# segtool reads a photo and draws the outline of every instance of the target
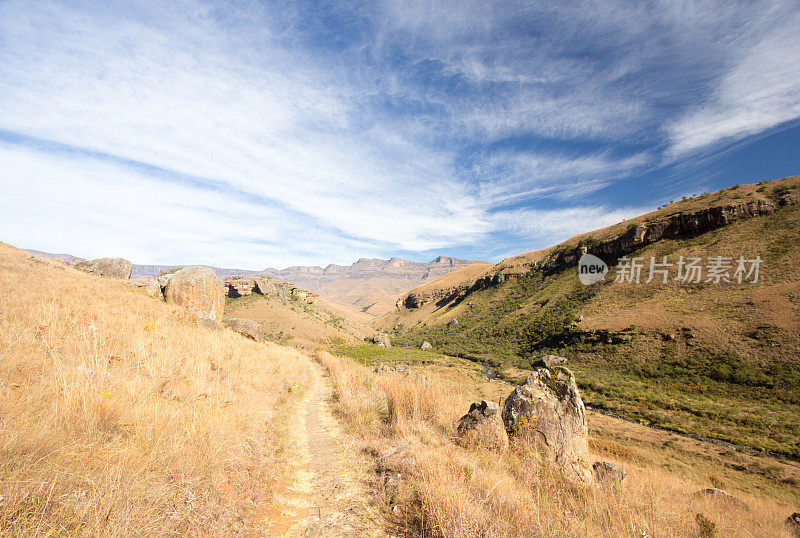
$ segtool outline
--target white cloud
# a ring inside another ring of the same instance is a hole
[[[586,218],[560,210],[550,214],[527,210],[523,217],[546,217],[549,223],[530,229],[504,208],[544,198],[585,205],[584,198],[623,177],[658,166],[665,120],[691,100],[702,102],[668,127],[674,152],[706,146],[722,138],[757,132],[798,115],[797,13],[788,2],[774,4],[790,14],[771,35],[778,8],[752,16],[747,4],[595,2],[549,8],[519,4],[386,2],[357,9],[342,5],[342,17],[365,22],[365,30],[341,37],[342,50],[317,46],[300,3],[278,8],[252,3],[244,11],[191,0],[163,3],[90,2],[73,5],[47,1],[0,1],[0,140],[24,138],[1,148],[0,180],[16,193],[0,200],[0,209],[28,224],[24,227],[5,217],[15,243],[60,251],[77,244],[98,256],[115,247],[138,261],[196,261],[253,267],[350,261],[357,256],[388,256],[396,252],[479,246],[489,233],[502,232],[554,242],[579,223],[591,226],[629,212],[608,206],[578,209]],[[54,244],[54,230],[70,230],[71,242]],[[33,202],[31,215],[21,214],[22,201]],[[55,155],[52,142],[72,148]]]
[[[645,207],[632,207],[613,209],[603,206],[582,206],[559,209],[546,210],[532,209],[523,209],[493,213],[492,218],[496,226],[511,230],[522,237],[535,241],[541,246],[549,246],[563,241],[573,236],[615,224],[627,219],[646,213],[653,209]]]
[[[731,67],[722,78],[708,101],[691,109],[689,113],[667,127],[672,144],[670,152],[673,157],[721,142],[740,139],[746,136],[756,134],[790,121],[800,118],[800,16],[797,12],[787,16],[769,9],[766,14],[771,24],[765,28],[759,27],[754,41],[748,39],[731,49]]]
[[[330,228],[341,235],[404,250],[437,248],[467,241],[483,227],[481,216],[452,173],[451,156],[433,151],[400,133],[378,128],[359,130],[351,123],[358,115],[358,94],[333,73],[298,53],[289,53],[267,35],[262,55],[255,57],[248,50],[232,56],[222,30],[202,16],[189,21],[178,19],[166,29],[125,18],[107,18],[56,5],[6,2],[0,10],[0,32],[7,38],[0,57],[0,129],[106,154],[213,181],[271,200],[293,212],[311,228]],[[248,216],[222,206],[218,209],[244,221]],[[252,219],[249,226],[265,227],[271,223]]]
[[[604,153],[591,154],[573,157],[527,152],[506,153],[494,154],[481,162],[474,172],[477,176],[486,179],[481,184],[480,197],[492,200],[492,206],[506,205],[535,198],[554,198],[558,200],[573,200],[607,186],[615,179],[641,169],[652,161],[652,156],[642,153],[620,158],[614,158]]]

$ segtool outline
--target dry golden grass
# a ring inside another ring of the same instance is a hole
[[[580,489],[569,484],[533,452],[520,445],[502,453],[477,448],[465,449],[452,443],[453,424],[467,409],[466,405],[475,395],[468,384],[426,370],[427,382],[423,383],[411,376],[389,373],[376,375],[370,369],[322,352],[317,357],[330,373],[338,396],[336,407],[353,434],[376,453],[387,446],[407,446],[416,461],[393,501],[399,505],[401,514],[394,521],[401,533],[440,536],[701,536],[697,513],[714,527],[719,536],[789,536],[782,523],[793,508],[768,499],[752,497],[737,491],[731,492],[749,505],[749,510],[729,503],[697,498],[692,495],[707,485],[701,485],[657,468],[648,468],[623,459],[603,458],[623,466],[629,474],[623,485]]]
[[[0,533],[15,535],[132,535],[256,533],[260,530],[259,515],[270,494],[270,485],[280,479],[286,439],[283,431],[288,407],[310,380],[307,360],[287,349],[251,342],[230,331],[215,331],[194,326],[182,311],[145,296],[127,284],[56,267],[58,262],[42,262],[0,243],[0,515]]]

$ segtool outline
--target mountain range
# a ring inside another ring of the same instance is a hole
[[[294,266],[283,269],[267,268],[261,271],[209,266],[221,278],[241,276],[266,276],[291,283],[319,294],[328,307],[340,314],[349,315],[365,313],[361,320],[393,310],[397,298],[412,289],[429,282],[460,267],[485,263],[477,260],[466,260],[444,256],[439,256],[429,262],[414,262],[394,257],[388,260],[376,258],[361,258],[350,266],[331,264],[325,266]],[[149,265],[133,264],[131,279],[158,275],[180,265]],[[27,248],[29,253],[42,257],[67,261],[82,260],[82,258],[68,254],[54,254]]]

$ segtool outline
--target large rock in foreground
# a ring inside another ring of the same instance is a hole
[[[495,402],[483,400],[484,401],[472,403],[468,413],[457,422],[456,432],[459,444],[466,446],[477,445],[491,448],[506,449],[509,444],[508,437],[500,413],[499,405]]]
[[[253,340],[258,341],[262,341],[262,330],[261,325],[257,322],[252,320],[241,318],[223,318],[223,324],[236,332]]]
[[[164,288],[164,298],[166,302],[186,307],[200,317],[204,317],[213,320],[221,320],[224,309],[224,294],[222,281],[218,279],[212,269],[204,267],[189,267],[168,275],[168,279]]]
[[[97,260],[74,262],[73,265],[75,268],[102,276],[107,277],[129,280],[132,272],[132,262],[121,258],[102,258]]]
[[[529,440],[543,456],[556,463],[567,478],[581,484],[589,484],[592,480],[592,471],[588,451],[588,427],[584,406],[572,372],[565,367],[557,366],[551,369],[539,368],[528,377],[525,384],[516,388],[505,401],[502,416],[503,423],[510,437]]]

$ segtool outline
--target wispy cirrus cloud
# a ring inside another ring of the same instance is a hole
[[[687,114],[668,126],[671,143],[670,153],[674,156],[713,145],[722,141],[738,140],[800,118],[800,39],[800,12],[789,10],[785,4],[759,14],[749,25],[764,27],[766,17],[770,22],[765,30],[753,31],[738,43],[733,43],[730,66],[714,89],[710,99],[691,108]]]

